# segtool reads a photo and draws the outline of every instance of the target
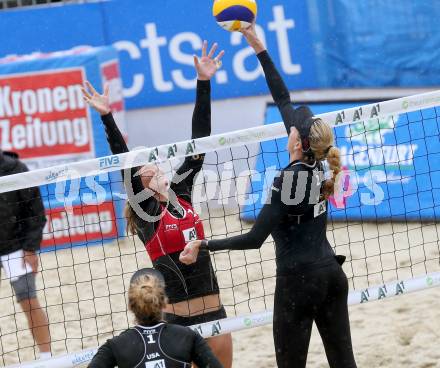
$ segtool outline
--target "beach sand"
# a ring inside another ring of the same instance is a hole
[[[41,271],[37,277],[38,295],[48,312],[54,356],[101,345],[106,339],[128,327],[133,320],[126,307],[126,292],[130,275],[139,268],[150,265],[143,244],[133,238],[119,240],[110,244],[61,250],[41,254]],[[358,367],[379,367],[440,368],[440,287],[423,291],[349,307],[354,349]],[[415,223],[405,224],[329,223],[328,236],[337,253],[349,257],[344,266],[351,290],[440,271],[439,260],[439,225]],[[222,292],[222,298],[230,316],[272,309],[275,280],[274,248],[270,238],[260,250],[215,253],[213,259]],[[34,343],[21,310],[14,301],[8,280],[2,279],[0,294],[0,365],[6,365],[35,359]],[[271,325],[234,333],[234,367],[266,368],[276,366]],[[227,233],[231,235],[250,225],[241,223],[234,214],[211,216],[205,223],[207,236],[221,237]],[[328,367],[319,335],[314,327],[308,360],[308,367]]]

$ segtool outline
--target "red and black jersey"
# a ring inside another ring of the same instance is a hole
[[[191,203],[191,199],[194,180],[202,168],[204,160],[204,155],[187,156],[183,163],[176,171],[175,176],[171,182],[170,190],[180,199],[182,199],[187,203]],[[210,81],[202,81],[198,80],[197,85],[196,102],[192,119],[192,139],[210,136],[211,130]],[[113,154],[119,154],[129,151],[126,143],[113,118],[112,114],[110,113],[101,117],[103,122],[110,147]],[[164,221],[145,221],[138,216],[134,219],[138,236],[144,244],[148,243],[156,233],[159,226]],[[164,204],[159,202],[155,197],[151,196],[138,204],[148,216],[156,217],[160,217],[164,209]],[[132,187],[130,193],[137,194],[144,190],[141,178],[137,173],[139,167],[131,168],[131,173],[130,182]],[[172,213],[178,212],[171,204],[168,204],[166,209]],[[122,170],[122,176],[124,176],[124,170]]]
[[[199,259],[195,264],[187,266],[179,261],[179,254],[189,240],[204,239],[203,225],[191,205],[193,186],[195,178],[202,168],[204,160],[204,155],[187,156],[178,169],[171,183],[170,189],[177,198],[177,203],[160,203],[153,195],[138,204],[146,214],[152,217],[156,217],[156,221],[146,221],[139,216],[134,218],[137,234],[146,247],[155,267],[163,274],[166,282],[166,292],[171,304],[203,296],[219,293],[218,285],[208,252],[199,255]],[[210,81],[197,81],[196,101],[192,121],[192,140],[211,135]],[[101,117],[104,125],[108,141],[113,154],[128,152],[128,147],[111,114]],[[132,190],[127,192],[135,195],[144,190],[141,178],[137,173],[139,166],[131,169],[130,181]],[[121,174],[124,178],[124,170]]]
[[[191,241],[205,238],[203,224],[197,213],[194,212],[193,208],[189,203],[179,197],[178,200],[184,215],[180,218],[176,216],[175,211],[171,212],[169,208],[161,205],[162,211],[161,218],[154,234],[145,244],[148,254],[153,262],[160,257],[165,255],[182,251],[186,244]]]

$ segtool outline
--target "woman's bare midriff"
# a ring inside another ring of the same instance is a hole
[[[220,298],[218,294],[213,294],[215,295],[210,295],[196,298],[172,304],[168,304],[164,310],[165,313],[169,313],[174,314],[180,316],[187,317],[194,316],[216,311],[221,308],[221,303]]]

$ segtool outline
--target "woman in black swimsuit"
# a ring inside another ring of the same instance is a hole
[[[189,243],[180,256],[181,261],[190,264],[195,261],[201,248],[213,251],[228,249],[235,250],[260,248],[268,236],[272,235],[275,243],[277,272],[275,296],[273,329],[276,355],[278,367],[289,368],[302,368],[306,366],[307,356],[313,321],[315,321],[323,341],[330,368],[355,368],[347,304],[348,284],[347,278],[341,267],[345,257],[335,255],[326,236],[328,197],[334,193],[336,178],[341,169],[339,151],[335,146],[332,128],[320,119],[314,118],[309,108],[305,106],[293,109],[289,92],[253,27],[242,31],[249,44],[253,47],[262,66],[272,95],[280,111],[289,137],[287,146],[290,156],[290,163],[273,182],[271,199],[262,209],[252,229],[246,234],[219,240],[200,240]],[[325,159],[328,163],[333,175],[325,181],[322,163]]]
[[[191,368],[193,362],[200,368],[222,368],[222,366],[214,355],[205,341],[199,334],[187,327],[169,324],[162,320],[162,309],[166,306],[167,300],[164,288],[164,281],[162,275],[154,269],[143,269],[138,271],[132,276],[128,293],[128,301],[129,307],[136,317],[137,325],[125,331],[118,336],[111,339],[101,346],[88,367],[93,368],[133,368],[137,367],[150,368]]]

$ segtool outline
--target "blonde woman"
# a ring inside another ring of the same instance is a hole
[[[162,312],[167,304],[163,278],[159,271],[152,269],[143,269],[136,272],[131,279],[128,294],[128,302],[129,308],[134,314],[137,322],[136,326],[111,339],[101,346],[88,367],[93,368],[133,368],[137,367],[154,368],[190,368],[194,362],[199,368],[221,368],[222,366],[214,355],[205,341],[199,334],[187,327],[169,324],[162,320]]]
[[[335,180],[341,169],[339,150],[335,147],[332,128],[320,119],[315,118],[308,107],[293,108],[289,92],[253,27],[241,31],[252,48],[253,47],[262,66],[272,95],[281,113],[288,135],[287,149],[290,155],[290,163],[273,182],[271,199],[262,209],[252,229],[246,234],[219,240],[195,241],[188,244],[180,257],[181,261],[190,264],[195,261],[201,248],[213,251],[228,249],[232,250],[260,248],[270,233],[275,241],[277,271],[273,328],[276,356],[278,367],[289,368],[305,368],[313,321],[315,321],[323,341],[330,368],[356,368],[353,354],[347,305],[348,287],[347,278],[341,267],[345,257],[335,255],[326,236],[328,197],[335,191]],[[328,163],[332,176],[325,181],[322,164],[325,159]]]

